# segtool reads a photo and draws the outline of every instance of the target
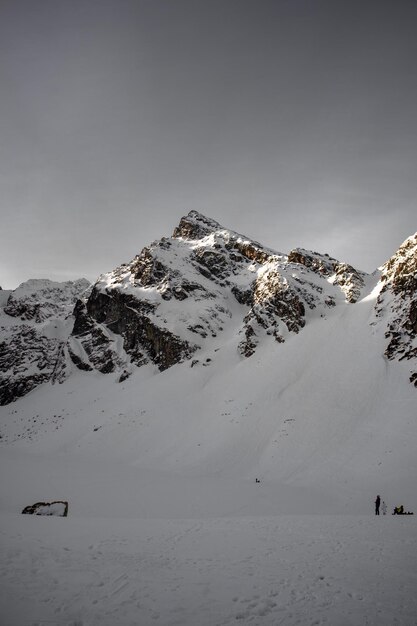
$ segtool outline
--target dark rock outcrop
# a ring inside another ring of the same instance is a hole
[[[291,251],[288,256],[288,262],[302,265],[316,273],[323,276],[329,276],[333,274],[335,265],[338,261],[327,254],[322,254],[315,252],[308,251],[302,248],[296,248]]]
[[[40,384],[49,381],[52,377],[60,343],[41,334],[37,329],[25,324],[11,327],[9,335],[6,340],[0,342],[0,404],[7,404],[17,398],[26,394]]]
[[[72,320],[71,316],[75,299],[84,293],[89,284],[86,280],[82,280],[59,283],[47,280],[30,280],[9,294],[0,323],[0,404],[7,404],[28,393],[41,384],[48,382],[62,382],[68,373],[66,366],[66,343],[72,327]]]
[[[364,273],[356,270],[351,266],[345,263],[341,263],[337,262],[334,267],[335,275],[334,284],[339,286],[346,296],[346,300],[351,303],[355,303],[359,300],[362,290],[365,284],[364,279]]]
[[[317,252],[310,252],[300,248],[291,251],[288,256],[288,262],[297,263],[303,265],[310,270],[322,276],[330,277],[334,275],[334,284],[338,286],[345,294],[347,302],[356,303],[360,297],[364,284],[365,273],[357,270],[348,264],[340,262],[326,254],[322,255]]]
[[[68,501],[53,501],[51,502],[38,502],[32,505],[27,506],[22,510],[22,514],[30,514],[40,516],[49,516],[68,517]]]
[[[23,284],[10,294],[3,312],[12,317],[19,318],[26,321],[31,320],[39,324],[53,317],[61,317],[68,314],[68,304],[75,301],[77,297],[89,287],[89,283],[84,279],[80,279],[76,281],[69,281],[65,283],[59,283],[46,279],[40,280],[30,280]]]
[[[215,232],[223,229],[221,225],[216,221],[201,214],[196,211],[192,210],[186,216],[182,217],[178,226],[174,229],[173,238],[182,238],[190,240],[196,240],[201,239]]]
[[[283,327],[289,332],[297,333],[305,324],[305,306],[296,291],[275,267],[271,266],[254,281],[251,297],[251,307],[244,319],[244,338],[239,345],[240,352],[246,356],[252,355],[256,349],[257,341],[257,333],[255,329],[262,329],[274,337],[277,342],[282,343],[284,339]]]
[[[417,355],[417,233],[405,241],[400,247],[396,254],[391,257],[383,267],[381,278],[383,285],[376,304],[376,313],[378,317],[388,318],[388,325],[385,335],[388,341],[385,354],[388,359],[409,360],[413,362]],[[417,369],[413,369],[410,376],[410,380],[417,388]]]
[[[185,341],[157,323],[154,314],[156,305],[115,289],[101,291],[96,285],[84,307],[78,302],[75,311],[75,322],[72,337],[78,339],[88,358],[88,364],[103,373],[125,368],[128,361],[139,367],[151,360],[161,371],[191,356],[195,349],[189,342]],[[114,342],[117,335],[123,339],[123,353],[118,352]]]

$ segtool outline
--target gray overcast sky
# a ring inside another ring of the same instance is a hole
[[[369,272],[385,261],[417,227],[417,1],[409,0],[0,0],[0,208],[1,214],[0,285],[10,289],[29,278],[48,277],[60,281],[84,276],[91,280],[133,257],[150,241],[171,233],[181,216],[193,208],[284,253],[297,245],[327,253]]]

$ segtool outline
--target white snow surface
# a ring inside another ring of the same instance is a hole
[[[300,626],[417,625],[416,516],[391,516],[394,505],[417,512],[416,480],[417,468],[416,389],[408,382],[409,362],[389,362],[384,358],[385,326],[375,318],[376,278],[370,276],[363,299],[354,305],[341,302],[323,318],[313,316],[300,334],[290,334],[281,345],[264,336],[254,356],[247,360],[238,355],[236,329],[225,330],[220,341],[205,345],[198,368],[186,362],[158,374],[152,365],[135,370],[129,379],[117,385],[116,376],[77,372],[61,385],[43,385],[16,402],[0,409],[0,537],[0,623],[5,626],[151,626],[225,626],[237,624]],[[37,501],[68,500],[68,518],[21,515],[21,509]],[[378,493],[388,505],[388,515],[375,517],[373,503]]]

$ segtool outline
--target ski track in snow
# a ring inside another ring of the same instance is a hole
[[[416,525],[413,518],[345,516],[281,516],[266,518],[229,518],[206,520],[122,520],[115,521],[50,518],[2,518],[2,535],[0,612],[4,626],[143,626],[154,624],[169,626],[230,626],[234,624],[308,626],[328,624],[332,626],[383,625],[417,625],[417,574],[415,568]]]

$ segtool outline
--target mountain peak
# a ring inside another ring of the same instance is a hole
[[[165,237],[148,245],[130,262],[102,275],[91,288],[83,280],[58,284],[51,281],[28,281],[1,301],[0,314],[4,323],[3,358],[0,351],[0,377],[9,391],[1,401],[9,402],[44,381],[64,379],[76,367],[82,370],[113,374],[119,382],[146,364],[157,372],[189,360],[191,366],[214,366],[219,352],[227,345],[238,358],[249,357],[274,343],[295,342],[294,337],[310,324],[324,324],[329,317],[342,319],[347,307],[368,297],[377,280],[327,255],[297,247],[285,256],[227,228],[213,219],[193,210],[181,218],[171,237]],[[417,239],[415,235],[408,239],[384,266],[375,317],[384,324],[384,337],[389,340],[388,348],[381,344],[381,351],[388,359],[413,360],[417,357],[417,296],[416,281]],[[24,345],[32,354],[27,362],[40,364],[35,377],[25,372]],[[417,373],[411,369],[411,382],[417,382]]]
[[[182,217],[178,226],[174,229],[173,238],[181,238],[195,240],[200,239],[219,230],[224,230],[222,226],[215,220],[200,213],[195,210],[191,210],[187,215]]]

